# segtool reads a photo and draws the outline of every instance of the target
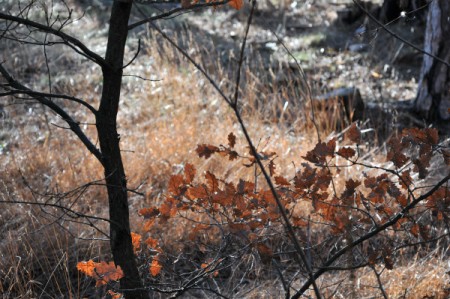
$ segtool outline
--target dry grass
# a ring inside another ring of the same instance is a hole
[[[412,299],[425,298],[448,298],[449,294],[448,267],[446,263],[447,258],[445,253],[448,249],[444,248],[430,253],[427,257],[407,259],[398,262],[399,265],[392,270],[381,267],[375,267],[380,274],[384,290],[389,298],[408,298]],[[333,294],[332,298],[348,298],[349,294],[356,294],[356,298],[383,298],[377,278],[372,269],[363,269],[354,272],[356,278],[352,281],[349,273],[339,275],[327,274],[321,279],[321,283],[330,287],[324,294],[329,296]],[[335,290],[337,285],[339,285],[339,289]]]
[[[198,158],[195,152],[196,144],[207,143],[216,145],[225,143],[229,131],[238,135],[238,148],[246,152],[242,136],[231,111],[207,82],[193,67],[184,61],[167,45],[152,37],[146,41],[146,52],[126,72],[130,74],[137,73],[141,76],[162,81],[149,82],[126,76],[118,122],[124,161],[130,188],[145,194],[144,198],[132,193],[130,200],[131,219],[134,230],[140,231],[141,218],[137,214],[138,209],[157,203],[165,189],[170,175],[180,171],[186,162],[194,163],[199,171],[210,170],[232,182],[241,178],[253,180],[253,170],[241,166],[240,162],[225,163],[220,159],[213,158],[206,161]],[[75,267],[77,261],[91,258],[108,259],[107,243],[88,239],[101,236],[88,227],[78,223],[59,223],[51,214],[59,215],[59,211],[18,204],[4,206],[0,213],[0,270],[1,279],[0,290],[4,297],[30,298],[99,297],[101,292],[93,290],[91,281],[83,277],[79,277]],[[46,111],[49,122],[46,127],[41,106],[26,105],[7,107],[10,116],[8,133],[10,140],[8,150],[0,156],[0,164],[4,171],[0,175],[0,200],[41,201],[46,199],[45,193],[66,192],[91,181],[102,181],[102,168],[69,131],[51,125],[64,123]],[[301,109],[301,105],[284,107],[286,100],[297,92],[292,85],[275,92],[279,87],[269,86],[251,70],[246,69],[247,84],[242,92],[243,117],[253,139],[258,145],[258,149],[278,152],[277,169],[286,176],[294,176],[295,166],[302,163],[302,155],[316,143],[315,131],[307,116],[310,111]],[[382,277],[386,291],[391,298],[400,298],[407,289],[406,298],[421,298],[426,295],[444,299],[441,291],[447,284],[446,254],[435,255],[410,261],[392,271],[384,270]],[[57,92],[66,92],[87,100],[94,105],[98,104],[100,77],[97,68],[91,68],[89,64],[77,62],[79,70],[76,74],[63,73],[57,80]],[[107,217],[107,200],[104,187],[92,186],[78,198],[71,198],[72,207],[82,213],[103,217]],[[283,294],[280,281],[264,272],[257,272],[258,289],[240,292],[244,298],[280,298]],[[356,291],[359,298],[376,298],[380,295],[373,272],[357,273]],[[208,68],[217,72],[212,75],[224,86],[227,93],[232,93],[229,71],[222,68],[212,54]],[[92,118],[74,105],[64,103],[66,107],[85,124],[84,130],[96,141]],[[331,133],[340,116],[318,111],[323,138]],[[183,230],[175,226],[165,231],[169,244],[182,238]],[[191,39],[194,57],[200,59],[205,50]],[[345,277],[345,275],[323,276],[320,282],[329,284]],[[335,293],[334,298],[347,297],[353,286],[349,286],[346,293]],[[97,223],[101,229],[107,230],[105,223]],[[85,26],[93,26],[94,20],[89,20]],[[66,79],[67,75],[72,76],[73,82]],[[29,59],[27,64],[34,64],[34,60]],[[95,42],[100,45],[101,36]],[[248,262],[262,262],[256,259]]]

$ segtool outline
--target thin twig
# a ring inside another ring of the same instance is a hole
[[[304,70],[297,59],[283,41],[275,32],[271,30],[272,34],[277,38],[277,40],[282,46],[285,50],[288,55],[294,60],[294,62],[298,68],[302,77],[302,79],[306,88],[307,94],[307,99],[309,99],[311,107],[311,120],[315,128],[316,134],[317,134],[318,142],[319,143],[321,142],[320,131],[317,123],[315,117],[315,111],[312,94],[311,88],[308,82],[308,80],[306,74]]]
[[[246,46],[247,39],[253,16],[256,4],[256,1],[252,1],[251,11],[247,20],[247,23],[244,38],[242,42],[239,59],[238,64],[238,68],[236,72],[236,76],[235,91],[233,100],[233,104],[236,108],[237,104],[240,84],[241,70],[243,64],[244,58],[244,53]]]
[[[450,67],[450,63],[449,63],[442,59],[424,50],[405,39],[401,37],[397,34],[388,28],[382,23],[366,9],[364,7],[358,0],[353,0],[354,3],[372,20],[379,26],[389,34],[393,37],[397,39],[419,52],[423,54],[431,57],[435,59],[443,64],[448,67]]]
[[[350,249],[377,235],[381,232],[394,225],[419,203],[428,198],[442,186],[450,180],[450,174],[449,174],[441,180],[432,188],[427,192],[417,198],[404,208],[388,221],[382,225],[376,227],[364,235],[342,248],[326,261],[320,269],[314,273],[314,279],[316,279],[326,272],[327,272],[326,268],[332,265],[333,263]],[[304,284],[296,294],[291,299],[298,299],[310,286],[313,282],[313,279],[309,278]]]
[[[375,266],[370,266],[370,267],[373,271],[376,277],[379,287],[384,299],[388,299],[389,298],[384,288],[383,284],[381,280],[381,273],[380,273],[376,270]]]
[[[131,60],[127,64],[122,67],[122,69],[124,69],[133,63],[138,56],[140,52],[141,48],[141,39],[138,39],[138,48],[135,54]]]
[[[291,224],[284,208],[272,182],[270,177],[264,167],[245,125],[237,107],[234,105],[232,100],[226,96],[222,90],[206,71],[197,63],[193,59],[193,58],[176,43],[171,39],[160,29],[154,24],[150,23],[153,28],[154,28],[173,46],[201,72],[208,80],[211,84],[233,110],[251,150],[251,152],[255,159],[269,186],[283,220],[285,228],[289,237],[293,243],[297,253],[299,254],[301,261],[298,261],[300,266],[303,263],[306,267],[310,277],[309,281],[311,281],[317,298],[321,298],[319,290],[315,281],[314,274],[312,270],[307,262],[305,253],[300,244],[295,234],[292,224]],[[254,3],[257,0],[253,0]]]
[[[32,97],[38,97],[55,98],[64,99],[72,101],[80,104],[88,109],[95,115],[97,114],[97,110],[92,106],[85,101],[78,98],[61,94],[57,94],[40,92],[29,90],[21,90],[17,89],[15,90],[11,90],[7,92],[0,93],[0,97],[7,96],[11,96],[19,94],[24,94],[28,95]]]
[[[63,109],[58,105],[53,102],[46,97],[37,95],[33,97],[39,102],[47,106],[57,114],[63,118],[70,127],[70,128],[77,136],[90,152],[103,164],[103,159],[102,154],[98,148],[93,144],[87,136],[81,129],[78,123]],[[0,62],[0,72],[7,81],[10,86],[18,90],[34,93],[35,92],[15,80],[3,66]]]
[[[66,42],[71,46],[78,49],[83,53],[84,53],[87,58],[103,67],[109,67],[106,62],[101,56],[94,52],[89,49],[86,45],[76,38],[61,31],[45,25],[23,18],[7,14],[0,12],[0,19],[2,19],[14,22],[35,28],[41,31],[49,33],[59,37]]]

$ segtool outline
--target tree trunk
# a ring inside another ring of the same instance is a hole
[[[450,120],[450,115],[448,111],[450,105],[450,68],[437,60],[427,55],[424,55],[422,67],[419,81],[417,97],[415,103],[415,108],[427,121],[435,121]],[[434,55],[449,63],[450,61],[450,1],[446,0],[434,0],[430,5],[428,13],[426,30],[424,48],[425,51]]]
[[[111,13],[107,48],[105,60],[109,66],[103,68],[103,85],[102,96],[96,120],[99,141],[102,154],[102,162],[104,167],[109,201],[110,222],[110,244],[115,264],[121,267],[125,276],[120,280],[122,292],[126,298],[149,298],[148,292],[143,289],[143,285],[139,275],[131,240],[127,191],[127,183],[120,150],[119,141],[116,125],[116,120],[119,104],[121,87],[124,52],[128,31],[127,27],[132,5],[131,1],[127,3],[122,1],[114,1]]]

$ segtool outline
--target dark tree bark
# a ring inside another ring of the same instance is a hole
[[[101,151],[109,200],[109,208],[111,224],[110,231],[110,244],[115,264],[122,268],[124,275],[120,282],[122,291],[126,298],[149,298],[147,291],[143,290],[143,285],[139,275],[131,240],[127,188],[127,182],[122,160],[116,123],[121,89],[124,50],[128,32],[128,22],[132,5],[131,1],[126,1],[114,1],[111,11],[107,50],[105,59],[107,64],[103,69],[103,88],[100,106],[96,118],[96,123]]]
[[[448,111],[450,107],[450,68],[432,57],[428,55],[424,55],[420,77],[418,87],[417,97],[415,101],[415,108],[427,121],[435,121],[450,120],[450,115]],[[427,20],[424,48],[425,51],[450,63],[450,2],[447,0],[434,0],[430,5]]]

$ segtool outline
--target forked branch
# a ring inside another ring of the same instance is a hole
[[[107,63],[101,56],[89,49],[86,45],[76,38],[70,35],[63,32],[59,29],[56,29],[51,26],[46,25],[24,18],[16,16],[11,15],[6,13],[0,12],[0,19],[13,22],[18,24],[22,24],[56,36],[61,38],[64,42],[66,44],[71,47],[76,51],[84,56],[88,59],[94,62],[102,67],[108,67]]]
[[[48,98],[44,96],[39,93],[32,90],[22,84],[13,78],[7,70],[0,63],[0,72],[7,82],[9,86],[15,89],[31,96],[35,99],[40,103],[48,107],[58,115],[68,124],[70,128],[86,147],[102,164],[103,162],[102,155],[100,151],[90,140],[87,136],[81,129],[78,122],[77,122],[63,109],[58,105]],[[88,109],[93,109],[94,111],[96,110],[92,107]],[[88,105],[86,102],[84,105]]]

